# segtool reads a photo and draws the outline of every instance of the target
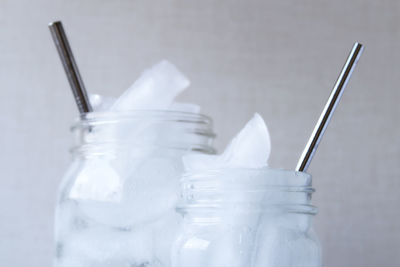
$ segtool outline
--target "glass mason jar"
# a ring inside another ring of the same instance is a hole
[[[212,144],[214,138],[211,119],[199,114],[170,111],[134,111],[121,113],[89,113],[83,116],[71,129],[75,136],[75,144],[72,149],[73,160],[60,185],[56,214],[55,227],[56,251],[54,267],[61,267],[155,267],[170,266],[170,256],[171,246],[181,226],[181,216],[176,213],[176,204],[179,197],[180,186],[179,182],[183,171],[181,156],[190,153],[215,153]]]
[[[239,169],[227,169],[185,174],[182,180],[182,200],[178,207],[178,211],[184,215],[183,231],[174,243],[172,251],[172,267],[321,267],[321,251],[319,242],[312,226],[312,221],[317,209],[311,205],[311,194],[315,191],[311,186],[311,176],[305,173],[292,171],[272,169]]]

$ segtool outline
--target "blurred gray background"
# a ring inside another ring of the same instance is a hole
[[[63,21],[88,90],[101,94],[117,96],[133,82],[144,69],[165,58],[177,65],[192,80],[192,86],[180,99],[201,104],[204,113],[213,117],[218,135],[216,146],[220,151],[256,110],[264,117],[271,133],[273,147],[271,166],[293,169],[354,41],[361,41],[367,46],[309,170],[314,178],[314,185],[317,190],[313,200],[320,210],[315,222],[323,248],[325,266],[400,267],[400,142],[399,106],[400,92],[400,2],[396,0],[280,1],[245,0],[159,1],[113,0],[0,0],[0,146],[1,150],[0,223],[0,266],[19,266],[42,267],[51,266],[53,249],[52,245],[53,211],[57,187],[70,159],[68,149],[72,139],[68,127],[78,113],[47,27],[48,22],[59,19]]]

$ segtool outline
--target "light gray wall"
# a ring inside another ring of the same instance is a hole
[[[293,169],[353,42],[357,40],[367,45],[365,51],[309,171],[314,177],[315,193],[314,202],[320,210],[315,222],[324,250],[325,266],[400,267],[400,145],[399,106],[400,58],[400,2],[396,0],[278,1],[247,0],[158,1],[110,0],[0,0],[0,146],[1,150],[0,221],[0,266],[19,266],[42,267],[51,266],[53,209],[57,186],[69,160],[68,149],[71,138],[68,129],[77,112],[64,74],[47,28],[47,23],[55,19],[63,20],[88,89],[92,92],[117,96],[132,83],[143,69],[166,57],[189,76],[194,86],[180,99],[201,104],[205,113],[213,117],[218,135],[217,146],[220,151],[256,110],[264,117],[270,129],[273,145],[271,166]]]

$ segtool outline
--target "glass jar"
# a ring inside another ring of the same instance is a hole
[[[56,211],[55,229],[56,251],[54,267],[119,267],[170,266],[170,255],[171,245],[181,226],[181,216],[176,213],[176,204],[179,197],[180,187],[179,183],[183,170],[181,158],[186,153],[215,153],[212,144],[214,137],[210,118],[197,114],[169,111],[135,111],[120,113],[89,113],[83,116],[72,127],[76,142],[72,149],[73,160],[61,183]]]
[[[311,176],[305,173],[292,171],[271,169],[236,169],[227,169],[185,174],[182,180],[182,200],[177,209],[184,217],[183,231],[174,243],[172,255],[172,267],[321,267],[321,251],[319,242],[312,226],[312,221],[317,209],[311,205],[311,196],[314,190],[311,186]]]

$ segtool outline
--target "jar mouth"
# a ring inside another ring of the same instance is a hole
[[[130,110],[132,111],[112,112],[108,111],[104,112],[94,112],[86,113],[80,116],[71,127],[71,131],[75,134],[75,143],[71,150],[72,153],[91,154],[96,153],[96,155],[115,153],[118,151],[130,149],[153,149],[196,151],[212,154],[216,153],[212,145],[215,135],[212,129],[213,123],[211,118],[202,114],[187,112],[168,110]]]
[[[308,190],[315,191],[312,187],[312,176],[306,172],[284,169],[276,169],[266,166],[260,168],[232,167],[213,169],[195,172],[185,172],[182,177],[182,183],[192,182],[197,183],[197,182],[201,183],[209,181],[215,181],[215,176],[223,177],[229,181],[242,182],[248,182],[245,180],[253,179],[255,189],[261,186],[281,187],[280,186],[291,188],[301,188],[307,192]],[[265,179],[268,177],[273,177],[276,179]]]
[[[297,213],[316,214],[317,211],[315,207],[311,205],[311,195],[316,191],[312,186],[312,179],[310,174],[302,172],[265,167],[263,168],[230,168],[210,170],[198,172],[185,173],[181,179],[182,189],[181,202],[177,208],[181,213],[185,213],[189,210],[193,211],[228,210],[237,210],[243,212],[261,212],[277,210],[293,213]]]

